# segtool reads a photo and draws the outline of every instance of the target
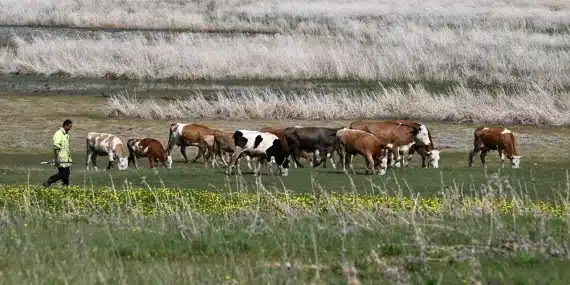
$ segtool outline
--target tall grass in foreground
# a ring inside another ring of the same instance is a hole
[[[122,92],[112,95],[101,109],[105,116],[123,118],[160,119],[313,119],[404,118],[433,121],[444,121],[458,123],[489,123],[543,125],[562,125],[570,123],[570,98],[568,92],[549,92],[537,85],[511,93],[498,88],[495,92],[487,91],[473,91],[461,86],[454,87],[444,94],[432,94],[420,85],[410,86],[406,89],[396,88],[384,88],[376,90],[358,91],[347,89],[336,89],[332,91],[321,92],[313,90],[299,92],[274,90],[266,88],[250,88],[238,90],[218,91],[211,97],[206,98],[203,94],[168,100],[150,98],[141,100],[134,95]]]
[[[568,249],[565,244],[569,237],[568,189],[551,189],[558,201],[551,204],[532,200],[521,194],[527,191],[508,184],[501,176],[489,176],[484,185],[470,185],[474,192],[466,193],[457,185],[442,185],[440,198],[426,199],[412,189],[403,186],[390,193],[373,183],[369,194],[332,193],[313,183],[313,195],[298,195],[291,189],[280,188],[266,189],[260,179],[254,188],[220,189],[214,192],[200,191],[187,193],[185,189],[133,188],[127,183],[108,188],[42,189],[36,185],[0,186],[1,222],[4,229],[0,234],[4,245],[0,259],[3,265],[1,271],[4,283],[31,284],[59,283],[82,284],[133,283],[174,284],[273,284],[296,283],[329,284],[333,283],[354,284],[382,283],[399,284],[424,284],[435,283],[454,284],[495,281],[499,284],[525,283],[530,284],[567,284]]]
[[[106,0],[102,1],[84,0],[58,1],[5,0],[0,3],[0,25],[36,25],[104,28],[145,29],[189,29],[198,31],[217,30],[233,30],[266,31],[286,33],[294,32],[316,34],[334,32],[345,34],[355,34],[366,33],[370,30],[380,30],[386,26],[403,25],[410,23],[434,27],[451,26],[461,28],[525,29],[544,32],[568,32],[568,24],[570,20],[570,6],[566,1],[558,0],[537,1],[525,0],[515,0],[499,2],[483,0],[463,1],[456,0],[400,1],[362,1],[354,2],[341,0],[321,1],[296,0],[292,1],[268,0],[245,1],[225,0],[199,1],[155,0],[136,1],[132,0]]]
[[[308,79],[386,81],[424,81],[453,82],[472,85],[526,86],[530,82],[535,82],[547,88],[570,86],[570,79],[567,68],[570,64],[570,36],[557,34],[529,34],[524,31],[436,28],[409,25],[384,28],[368,36],[352,37],[333,35],[314,36],[310,35],[238,36],[232,37],[183,34],[150,38],[137,34],[114,38],[103,36],[98,39],[76,39],[48,34],[27,41],[14,35],[10,46],[0,50],[0,73],[19,74],[61,75],[82,78],[172,79]]]

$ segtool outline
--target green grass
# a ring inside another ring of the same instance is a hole
[[[569,284],[569,253],[564,244],[570,237],[568,216],[556,217],[544,213],[528,214],[505,214],[485,211],[459,214],[448,211],[437,213],[410,210],[344,211],[340,208],[330,212],[293,212],[285,215],[265,210],[260,212],[254,204],[245,212],[222,214],[200,212],[187,205],[176,209],[162,208],[151,216],[130,211],[121,204],[111,211],[82,211],[72,204],[57,210],[31,200],[22,203],[19,208],[1,207],[0,222],[4,229],[0,234],[4,247],[0,248],[0,280],[7,284],[330,284],[367,284],[471,284],[495,281],[499,284]],[[485,171],[476,156],[474,168],[466,168],[467,152],[449,151],[441,154],[440,169],[421,169],[419,157],[415,156],[410,169],[389,170],[386,176],[364,176],[360,156],[354,165],[358,175],[347,176],[338,169],[290,169],[289,177],[261,176],[261,188],[243,163],[244,177],[225,176],[220,168],[203,168],[203,164],[183,164],[177,152],[173,169],[159,168],[159,175],[150,172],[146,159],[139,160],[140,170],[84,172],[84,153],[73,153],[76,163],[72,171],[72,184],[91,187],[113,186],[121,192],[135,187],[152,189],[164,186],[184,191],[189,188],[222,192],[235,191],[257,193],[266,197],[289,190],[295,193],[326,193],[353,192],[386,196],[429,197],[518,197],[523,204],[544,201],[559,205],[568,202],[567,170],[570,166],[564,158],[552,159],[531,153],[524,157],[521,169],[500,168],[496,152],[487,155],[488,167]],[[0,153],[2,184],[39,184],[56,170],[52,167],[39,165],[40,161],[51,159],[48,153],[17,153]],[[106,158],[99,158],[98,167],[106,167]],[[445,207],[454,208],[450,201]]]
[[[546,213],[517,215],[489,212],[453,214],[449,212],[430,213],[412,209],[393,211],[379,209],[351,212],[336,208],[328,212],[258,212],[255,205],[237,214],[201,213],[182,203],[178,208],[161,207],[154,215],[145,216],[118,205],[115,211],[85,213],[78,211],[73,203],[55,212],[46,205],[29,199],[17,208],[6,207],[2,214],[0,238],[3,242],[0,269],[5,283],[48,284],[250,284],[360,284],[347,282],[354,276],[362,284],[465,284],[470,280],[488,281],[495,280],[502,284],[567,284],[570,276],[566,269],[570,264],[564,242],[570,238],[567,217],[558,218]],[[458,189],[445,189],[443,194],[450,199]],[[491,189],[476,192],[481,195]],[[258,195],[270,195],[263,191]],[[88,192],[84,199],[90,200]]]
[[[560,161],[555,161],[547,164],[534,156],[524,157],[520,169],[511,169],[507,160],[503,169],[500,166],[496,152],[487,156],[487,170],[482,168],[478,156],[476,155],[473,168],[466,168],[467,152],[448,152],[442,154],[439,169],[421,169],[421,159],[416,155],[412,160],[410,169],[391,169],[383,176],[364,175],[363,161],[361,157],[356,157],[354,165],[357,175],[347,175],[340,169],[333,169],[329,161],[328,168],[291,168],[287,177],[280,177],[273,175],[262,175],[262,182],[269,187],[275,186],[289,189],[295,192],[308,192],[313,191],[315,183],[330,191],[344,192],[351,191],[354,187],[359,193],[383,191],[387,193],[393,193],[402,187],[411,194],[417,193],[425,197],[438,195],[442,188],[457,187],[466,195],[472,195],[476,190],[488,184],[489,177],[499,174],[506,179],[495,187],[505,188],[510,187],[516,188],[520,195],[527,195],[531,198],[548,200],[559,199],[557,189],[567,189],[567,169],[570,169],[570,164]],[[159,173],[155,174],[148,169],[148,161],[144,159],[139,160],[139,171],[132,167],[122,172],[113,167],[111,171],[85,172],[84,155],[77,153],[72,156],[77,164],[72,167],[71,184],[83,186],[113,186],[121,190],[126,184],[130,186],[155,187],[188,188],[227,191],[239,187],[255,191],[255,177],[242,160],[242,172],[247,185],[239,185],[235,175],[226,176],[221,168],[204,168],[202,163],[184,163],[175,155],[173,169],[159,168]],[[40,166],[39,161],[51,159],[45,155],[16,153],[0,155],[0,161],[12,163],[0,169],[3,184],[19,184],[24,183],[39,184],[56,171],[53,166]],[[106,167],[106,157],[99,157],[98,166],[100,170]],[[301,160],[308,167],[308,162]],[[373,182],[380,187],[372,186]],[[268,170],[263,168],[265,174]]]

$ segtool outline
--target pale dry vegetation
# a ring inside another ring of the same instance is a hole
[[[54,75],[94,78],[169,79],[307,79],[386,81],[434,81],[462,83],[466,85],[481,84],[485,85],[524,86],[531,82],[537,82],[545,88],[570,86],[568,71],[570,64],[570,36],[559,34],[528,34],[523,31],[496,30],[488,31],[476,29],[456,30],[449,28],[433,28],[410,25],[406,27],[387,27],[374,36],[362,37],[295,35],[269,35],[228,37],[185,34],[149,37],[137,34],[113,38],[104,36],[98,39],[74,39],[64,36],[46,34],[28,41],[18,37],[13,37],[11,46],[0,53],[0,70],[4,73]]]
[[[390,0],[357,2],[344,0],[322,1],[295,0],[291,1],[269,0],[252,0],[248,1],[226,0],[196,1],[162,0],[106,0],[102,1],[84,0],[50,0],[44,1],[22,0],[5,0],[0,3],[0,25],[31,25],[102,28],[145,29],[178,29],[202,31],[217,30],[242,30],[253,31],[317,33],[337,32],[351,34],[367,33],[381,30],[387,26],[400,25],[407,23],[433,27],[448,26],[467,28],[525,29],[552,32],[568,32],[568,24],[570,20],[570,4],[562,0],[545,0],[541,1],[521,0],[496,1],[482,0],[461,1],[457,0],[399,1]]]
[[[166,100],[149,98],[141,99],[130,93],[119,93],[110,97],[102,109],[105,115],[110,117],[152,119],[340,119],[375,118],[409,118],[432,121],[443,121],[457,123],[488,123],[542,125],[562,125],[570,123],[570,95],[566,92],[549,92],[536,85],[509,94],[502,89],[491,91],[472,91],[462,86],[451,88],[447,93],[433,94],[427,91],[419,84],[408,88],[386,88],[362,91],[347,89],[338,89],[334,91],[284,91],[261,88],[250,88],[239,90],[218,91],[212,98],[199,93],[185,97]]]

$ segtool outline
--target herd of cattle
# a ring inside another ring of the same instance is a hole
[[[379,121],[375,120],[358,120],[351,123],[349,128],[306,127],[296,126],[279,129],[268,127],[257,130],[245,130],[227,131],[192,123],[174,123],[170,125],[168,144],[166,150],[158,140],[151,138],[131,138],[126,141],[127,154],[122,140],[113,134],[92,132],[88,133],[86,139],[87,146],[86,161],[87,171],[92,165],[96,171],[96,156],[108,156],[109,160],[107,170],[115,163],[120,171],[126,169],[132,164],[138,169],[137,161],[142,157],[147,157],[150,163],[150,168],[156,168],[159,162],[170,170],[172,166],[172,149],[178,145],[186,163],[189,162],[186,152],[186,146],[198,146],[198,153],[193,162],[203,157],[205,167],[211,162],[212,167],[220,164],[219,159],[229,175],[235,166],[241,174],[239,163],[240,158],[245,157],[249,168],[258,174],[261,166],[269,164],[269,170],[273,173],[273,165],[277,166],[278,174],[287,176],[291,158],[295,167],[304,167],[298,159],[303,158],[316,167],[322,164],[325,168],[327,158],[335,169],[334,153],[338,155],[344,171],[348,168],[355,173],[352,163],[353,156],[362,155],[366,162],[366,174],[370,173],[384,175],[388,167],[406,167],[416,152],[422,157],[422,167],[439,168],[440,149],[436,149],[429,129],[423,124],[406,120]],[[481,161],[484,167],[487,152],[497,149],[502,165],[506,156],[510,160],[512,168],[519,168],[521,156],[518,154],[515,136],[508,129],[500,127],[477,127],[474,132],[473,150],[469,153],[468,166],[472,166],[474,157],[479,151]],[[257,158],[257,164],[253,169],[250,163],[251,158]],[[228,154],[229,162],[224,158]]]

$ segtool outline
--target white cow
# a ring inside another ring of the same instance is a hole
[[[97,172],[96,160],[97,156],[109,156],[109,161],[107,170],[110,170],[112,164],[117,162],[118,170],[126,170],[128,166],[128,158],[129,156],[121,139],[114,135],[106,133],[88,132],[86,139],[86,144],[87,148],[86,157],[86,168],[88,171],[91,163],[93,167]]]
[[[228,174],[231,173],[234,166],[241,155],[247,155],[258,158],[258,162],[254,170],[254,174],[258,174],[262,164],[269,162],[270,172],[273,164],[278,164],[279,172],[284,176],[288,176],[289,160],[287,154],[281,147],[281,142],[276,135],[271,133],[248,130],[236,130],[233,135],[236,150],[231,156],[228,168]],[[238,172],[241,172],[238,166]]]

